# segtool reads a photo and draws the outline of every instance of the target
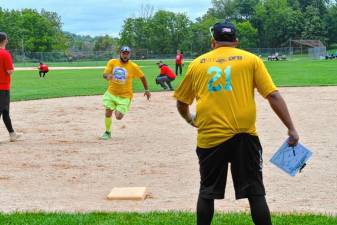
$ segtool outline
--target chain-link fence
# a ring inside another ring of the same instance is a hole
[[[11,51],[14,63],[26,64],[24,63],[36,63],[40,62],[55,63],[61,62],[63,63],[90,62],[106,62],[108,59],[118,57],[118,55],[116,52],[106,51],[84,51],[62,52],[27,52],[17,51],[13,50],[15,51]],[[286,47],[284,48],[256,48],[244,49],[255,54],[261,57],[266,58],[273,55],[283,56],[285,58],[290,58],[294,56],[306,56],[311,57],[316,59],[327,53],[321,49],[299,48]],[[132,59],[170,59],[175,60],[175,54],[153,54],[145,49],[137,50],[136,48],[131,56]],[[199,55],[192,52],[186,51],[184,54],[185,59],[194,59]]]

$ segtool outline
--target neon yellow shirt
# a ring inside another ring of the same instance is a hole
[[[144,73],[141,70],[139,66],[130,60],[126,63],[121,63],[120,59],[111,59],[107,64],[105,70],[104,69],[104,74],[112,74],[114,79],[110,80],[109,79],[108,90],[112,95],[125,98],[132,98],[133,94],[133,90],[132,86],[133,82],[133,78],[139,78],[144,77]]]
[[[272,80],[261,59],[250,53],[236,48],[226,47],[219,47],[195,59],[189,66],[184,79],[174,94],[176,99],[187,104],[191,105],[196,98],[196,125],[198,129],[197,145],[202,148],[210,148],[218,145],[239,133],[248,133],[252,135],[257,135],[256,128],[256,107],[254,97],[254,88],[256,87],[259,93],[264,97],[277,90]]]

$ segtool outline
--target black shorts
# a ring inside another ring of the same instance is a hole
[[[265,191],[262,176],[262,148],[258,137],[243,133],[241,133],[236,135],[232,138],[213,148],[205,149],[197,147],[196,151],[199,159],[201,181],[200,182],[200,197],[208,199],[224,199],[228,167],[228,163],[230,163],[233,182],[235,191],[236,199],[247,198],[251,196],[258,196],[265,195]]]
[[[4,110],[9,111],[10,99],[10,95],[9,91],[4,90],[0,90],[0,112],[4,111],[6,111]]]

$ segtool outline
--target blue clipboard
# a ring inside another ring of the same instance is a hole
[[[311,156],[312,156],[312,152],[300,143],[299,143],[294,147],[290,147],[288,144],[287,139],[283,144],[278,150],[272,157],[270,161],[272,163],[290,175],[290,176],[294,176],[306,166],[306,163]]]

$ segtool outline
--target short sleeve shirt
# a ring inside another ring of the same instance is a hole
[[[248,52],[236,48],[226,47],[221,47],[200,56],[191,63],[188,68],[185,77],[177,89],[174,94],[175,98],[180,101],[190,105],[196,98],[196,124],[198,128],[198,132],[197,145],[202,148],[210,148],[218,145],[239,133],[248,133],[252,135],[257,135],[256,128],[256,107],[254,97],[254,89],[256,88],[263,97],[267,97],[271,93],[277,90],[264,64],[260,58]]]
[[[4,49],[0,49],[0,90],[10,90],[10,86],[11,78],[10,74],[8,74],[7,70],[13,70],[14,68],[12,58],[9,52]]]
[[[138,65],[134,63],[130,60],[126,63],[120,63],[122,62],[118,59],[111,59],[107,64],[105,69],[104,72],[106,74],[111,74],[113,75],[113,79],[109,81],[108,87],[108,91],[113,95],[120,97],[127,98],[132,98],[133,94],[133,78],[139,78],[144,77],[144,74]]]

